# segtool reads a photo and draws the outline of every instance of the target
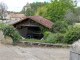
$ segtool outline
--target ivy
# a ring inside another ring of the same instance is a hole
[[[49,31],[50,30],[42,25],[38,24],[40,29],[41,29],[41,32],[44,33],[45,31]]]
[[[7,26],[2,24],[1,22],[0,24],[0,30],[2,30],[5,37],[8,36],[12,38],[13,40],[14,45],[16,42],[17,42],[21,39],[23,38],[18,34],[13,26],[8,26],[7,24]]]
[[[29,18],[30,21],[36,23],[38,26],[39,24],[39,27],[41,31],[41,33],[45,33],[43,32],[51,30],[46,27],[30,19]],[[43,20],[38,20],[41,21]]]

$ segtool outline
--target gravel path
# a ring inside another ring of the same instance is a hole
[[[22,47],[18,46],[6,45],[0,44],[0,60],[69,60],[69,55],[70,49],[64,48],[48,48],[34,47]]]

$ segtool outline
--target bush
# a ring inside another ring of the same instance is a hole
[[[46,43],[53,43],[55,35],[51,34],[49,35],[48,35],[46,39],[43,41]]]
[[[46,39],[46,38],[50,33],[51,32],[47,31],[45,32],[44,33],[44,39]]]
[[[5,37],[8,36],[10,36],[13,40],[14,45],[16,42],[17,42],[21,39],[23,38],[16,32],[14,27],[13,26],[9,26],[3,25],[1,22],[0,24],[0,30],[2,30]]]
[[[80,39],[80,32],[78,28],[75,28],[72,30],[67,31],[67,32],[64,37],[63,42],[64,43],[71,44],[79,39]]]
[[[3,20],[1,17],[0,20]]]
[[[58,33],[65,33],[67,28],[69,28],[66,26],[68,25],[63,22],[59,21],[55,23],[52,28],[52,31]]]
[[[53,43],[63,43],[64,34],[57,34],[54,39]]]
[[[19,40],[23,38],[15,31],[13,35],[11,36],[13,39],[13,43],[15,43],[19,41],[21,41]]]

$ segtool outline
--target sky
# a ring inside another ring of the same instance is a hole
[[[19,12],[22,10],[23,6],[25,6],[28,1],[29,3],[36,2],[42,2],[47,1],[45,2],[50,2],[50,0],[0,0],[0,2],[2,2],[6,3],[6,4],[8,7],[8,11],[12,11]],[[80,7],[80,0],[77,0],[78,3],[77,4],[78,7]]]

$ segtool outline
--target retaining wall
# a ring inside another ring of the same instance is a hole
[[[67,45],[55,44],[44,43],[34,42],[22,41],[21,41],[17,43],[17,45],[22,46],[31,46],[44,47],[65,47],[70,48],[70,45]]]

